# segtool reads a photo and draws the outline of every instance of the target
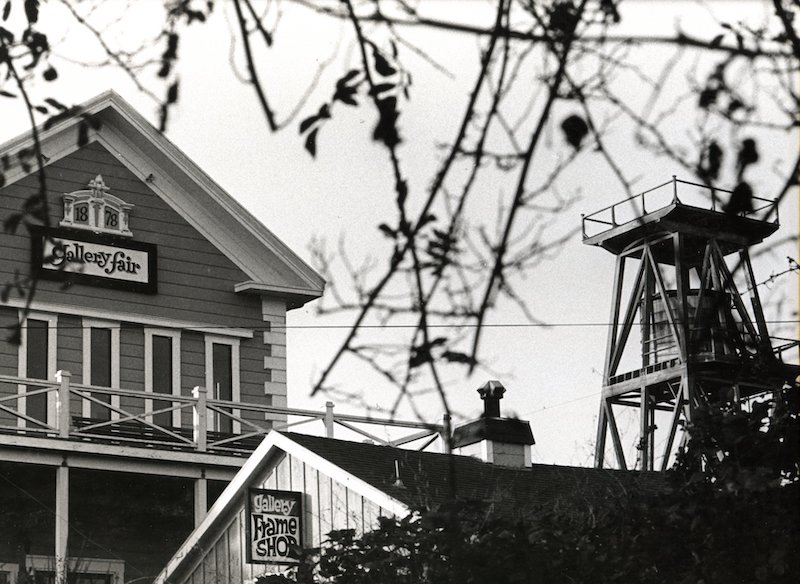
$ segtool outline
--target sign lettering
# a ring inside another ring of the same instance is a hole
[[[155,246],[128,240],[120,241],[116,238],[98,234],[85,234],[67,230],[38,228],[34,230],[34,246],[33,255],[34,267],[43,278],[60,279],[81,283],[125,289],[136,292],[156,293],[156,250]]]
[[[297,562],[294,552],[297,547],[302,545],[302,512],[301,493],[294,492],[256,489],[250,489],[248,493],[247,508],[248,526],[248,559],[250,563],[280,564]]]

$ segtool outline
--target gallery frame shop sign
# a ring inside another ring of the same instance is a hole
[[[33,269],[41,278],[120,289],[136,292],[152,294],[157,293],[157,251],[155,245],[128,240],[121,240],[117,237],[74,230],[39,227],[31,227]]]
[[[266,564],[293,564],[298,563],[296,550],[302,545],[302,493],[296,492],[249,488],[246,507],[247,521],[247,563]]]

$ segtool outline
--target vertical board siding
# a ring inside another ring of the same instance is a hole
[[[240,532],[242,528],[239,514],[237,514],[227,531],[229,569],[231,584],[243,584],[243,579],[242,566],[245,560],[241,547],[243,539]]]
[[[331,518],[332,529],[344,529],[348,527],[347,522],[347,490],[345,486],[337,481],[331,480],[332,489],[331,500],[332,509],[331,510],[332,517]]]
[[[318,471],[314,468],[308,465],[303,465],[304,471],[304,481],[307,505],[305,513],[306,540],[305,545],[313,546],[321,541],[320,534],[320,519],[319,480]]]
[[[227,540],[228,536],[226,530],[218,541],[215,547],[216,568],[217,582],[220,584],[230,584],[230,576],[228,568],[228,544]]]
[[[347,489],[347,525],[348,529],[354,529],[357,535],[363,534],[364,530],[364,504],[363,497],[351,489]]]
[[[319,546],[331,530],[346,529],[355,529],[358,535],[377,526],[378,517],[388,514],[377,504],[300,460],[290,455],[285,455],[265,470],[260,480],[253,484],[260,488],[298,491],[304,493],[304,538],[303,545],[311,547]],[[199,561],[190,581],[205,584],[216,584],[223,580],[209,578],[222,576],[231,584],[251,583],[257,576],[283,572],[287,566],[275,565],[247,564],[246,559],[246,520],[243,497],[239,507],[232,511],[230,522],[215,541],[207,545],[206,556]]]
[[[319,536],[321,542],[327,539],[329,532],[335,528],[333,521],[332,490],[332,479],[323,473],[319,473],[319,505],[320,531]]]

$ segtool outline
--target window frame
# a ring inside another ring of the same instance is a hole
[[[181,330],[150,327],[144,327],[144,386],[145,392],[153,393],[153,336],[171,337],[172,367],[171,377],[172,383],[172,395],[181,396]],[[172,425],[177,428],[181,426],[181,409],[171,411]],[[152,411],[154,399],[149,398],[145,399],[145,411]],[[153,422],[153,414],[147,414],[146,418],[148,422]],[[159,397],[160,401],[169,401]]]
[[[111,329],[111,345],[110,349],[111,363],[111,384],[110,389],[120,389],[120,335],[121,323],[116,321],[86,318],[82,318],[82,385],[91,385],[91,328]],[[82,404],[81,415],[86,418],[91,417],[91,401],[83,399]],[[120,395],[112,393],[110,404],[112,408],[120,409]],[[113,409],[110,413],[110,420],[119,420],[120,414]]]
[[[54,382],[57,369],[57,336],[58,314],[30,311],[23,320],[24,311],[19,310],[19,319],[22,324],[20,331],[20,343],[18,347],[18,377],[27,378],[27,319],[44,321],[48,322],[47,378],[45,384]],[[53,425],[56,419],[56,397],[53,391],[47,393],[47,415],[46,424]],[[27,399],[18,399],[18,412],[27,416]],[[24,396],[26,389],[25,384],[18,384],[17,391],[19,396]],[[26,427],[26,422],[23,418],[17,417],[17,427]]]
[[[214,376],[213,367],[213,344],[220,344],[229,345],[231,349],[231,368],[232,402],[240,402],[241,398],[240,389],[240,338],[212,334],[204,334],[205,352],[205,381],[209,399],[218,399],[213,383]],[[208,419],[208,429],[215,431],[219,430],[219,414],[215,414]],[[232,433],[237,434],[241,433],[241,425],[239,421],[232,419]],[[241,410],[233,408],[232,416],[241,417]]]

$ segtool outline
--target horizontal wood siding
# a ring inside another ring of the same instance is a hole
[[[59,282],[41,281],[36,296],[38,302],[141,315],[147,317],[190,321],[253,330],[253,338],[240,340],[240,388],[242,401],[286,406],[285,339],[285,304],[278,300],[263,301],[258,295],[235,294],[234,285],[251,279],[100,144],[93,144],[49,165],[47,169],[50,221],[55,227],[63,216],[62,194],[84,189],[100,173],[112,194],[133,205],[130,223],[134,241],[156,245],[158,252],[158,294],[151,295],[78,284],[64,290]],[[143,333],[140,326],[122,330],[120,349],[120,380],[122,388],[142,390],[144,385]],[[202,333],[182,331],[182,393],[188,396],[193,386],[205,384],[205,360]],[[3,257],[0,263],[0,282],[12,281],[15,270],[27,274],[31,257],[31,243],[25,230],[3,236]],[[71,371],[73,381],[80,383],[82,342],[79,328],[65,328],[81,321],[59,315],[59,367]],[[0,189],[0,213],[6,215],[20,210],[27,198],[38,193],[38,182],[33,175]],[[0,368],[11,367],[10,374],[16,374],[16,355],[9,357],[16,349],[0,341]],[[265,419],[283,421],[283,417],[247,413],[246,420],[263,423]],[[182,416],[182,424],[191,423],[191,413],[187,409]],[[288,268],[275,266],[277,278]],[[122,407],[135,407],[135,403],[123,402]]]

